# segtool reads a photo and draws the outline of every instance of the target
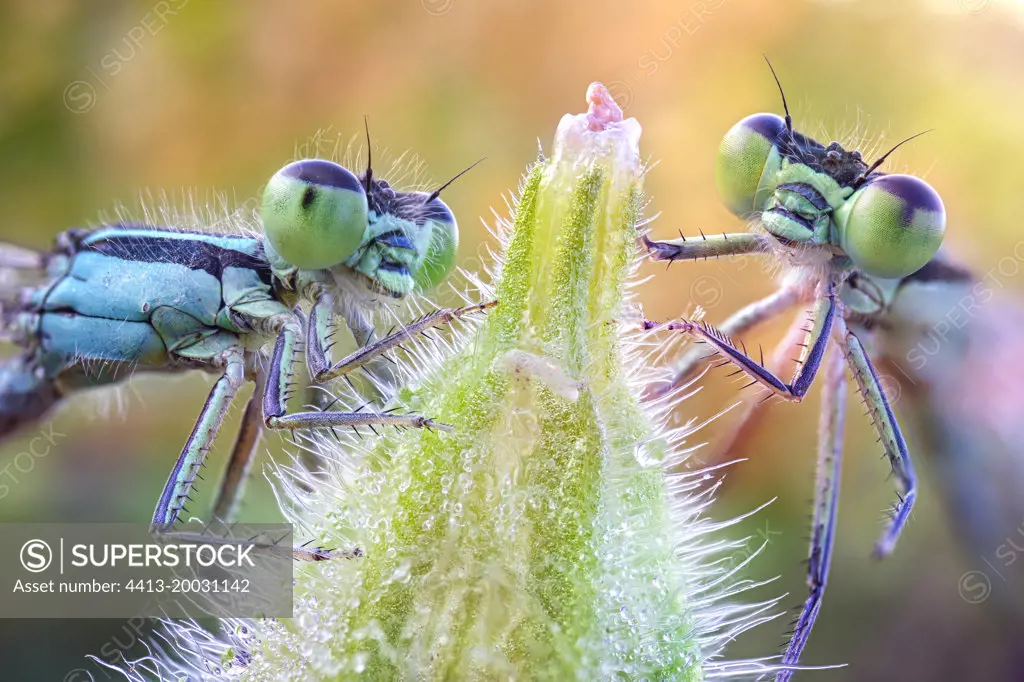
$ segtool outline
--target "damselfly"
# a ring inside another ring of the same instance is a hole
[[[160,496],[151,522],[159,532],[170,532],[194,489],[194,483],[233,399],[247,380],[258,387],[249,402],[213,510],[215,519],[230,520],[264,426],[276,430],[326,429],[381,425],[448,429],[425,416],[368,410],[342,411],[330,409],[290,412],[286,409],[296,361],[303,343],[309,376],[317,385],[370,366],[416,335],[491,306],[487,304],[437,310],[379,339],[371,314],[377,302],[435,288],[453,270],[458,242],[456,217],[438,195],[450,182],[433,192],[398,191],[374,175],[370,162],[361,178],[332,160],[306,159],[285,165],[269,181],[262,200],[263,233],[250,236],[182,231],[172,227],[114,224],[93,230],[75,229],[59,234],[54,250],[42,254],[5,244],[0,252],[5,279],[17,281],[3,305],[2,324],[7,336],[24,350],[0,366],[0,437],[41,418],[64,398],[83,389],[120,382],[138,371],[178,372],[195,369],[220,374]],[[330,359],[337,318],[344,320],[360,349],[335,363]],[[295,548],[297,558],[317,560],[332,556],[326,550]]]
[[[808,580],[810,591],[783,657],[777,680],[788,680],[799,660],[819,611],[831,559],[836,524],[846,389],[845,360],[859,389],[900,488],[890,521],[874,550],[880,558],[892,552],[917,498],[915,476],[906,444],[870,355],[869,323],[884,314],[902,280],[939,265],[929,265],[942,243],[946,214],[939,196],[925,181],[910,175],[885,174],[877,170],[892,150],[868,166],[857,151],[847,151],[835,141],[826,146],[794,130],[783,93],[785,117],[764,113],[745,117],[726,134],[719,149],[715,180],[725,205],[738,216],[752,220],[751,232],[662,241],[643,239],[652,259],[673,261],[760,253],[774,258],[788,270],[779,291],[740,310],[717,328],[687,319],[664,326],[697,338],[724,364],[732,364],[770,397],[800,403],[821,369],[824,377],[816,494],[813,513]],[[807,315],[800,315],[789,335],[802,347],[793,381],[785,382],[760,359],[755,360],[729,338],[802,303],[811,305]],[[668,384],[651,388],[654,395],[668,393],[689,379],[705,357],[703,346],[683,357]]]

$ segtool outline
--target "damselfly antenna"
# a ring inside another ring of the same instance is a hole
[[[425,203],[429,203],[435,199],[438,198],[442,191],[451,185],[455,181],[477,165],[484,161],[487,157],[485,156],[475,162],[457,174],[428,196],[424,202]]]
[[[886,159],[890,155],[898,148],[904,144],[933,130],[932,128],[926,130],[911,136],[901,141],[895,145],[879,158],[859,176],[853,181],[853,187],[857,187],[865,181],[869,175],[881,165]]]
[[[785,114],[785,121],[787,130],[791,136],[793,132],[792,118],[789,112],[787,103],[783,89],[775,71],[766,55],[762,55],[769,67],[780,92]]]
[[[372,159],[371,142],[368,127],[368,117],[364,114],[364,124],[367,146],[367,165],[365,175],[365,190],[368,194],[371,190],[372,172]]]

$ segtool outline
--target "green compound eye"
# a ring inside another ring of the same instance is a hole
[[[747,217],[760,210],[770,193],[768,189],[758,192],[763,176],[778,171],[781,166],[781,156],[777,148],[777,141],[787,131],[785,121],[775,114],[761,113],[749,116],[738,123],[726,133],[719,147],[715,175],[716,185],[723,203],[735,214],[741,217]]]
[[[424,227],[429,230],[430,239],[422,259],[414,275],[415,286],[420,291],[429,291],[444,281],[454,268],[459,238],[457,223],[451,211],[443,201],[435,197],[424,206],[423,213]]]
[[[346,260],[361,245],[368,222],[368,206],[365,190],[355,175],[340,165],[326,160],[308,159],[291,163],[278,171],[269,182],[263,195],[262,216],[267,237],[278,254],[297,268],[313,270],[332,267]]]
[[[911,274],[925,265],[937,252],[942,242],[945,226],[945,211],[940,197],[930,185],[915,176],[893,174],[877,178],[851,196],[844,208],[837,212],[836,220],[840,233],[840,245],[853,262],[867,274],[882,278],[900,278]]]

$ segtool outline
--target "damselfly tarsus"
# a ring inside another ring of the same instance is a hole
[[[398,191],[374,175],[370,163],[360,178],[332,160],[306,159],[287,164],[272,177],[264,192],[261,214],[264,234],[249,236],[180,231],[171,226],[110,225],[94,230],[70,230],[58,236],[54,250],[42,254],[7,245],[0,250],[5,279],[15,281],[3,306],[2,324],[6,335],[23,349],[0,367],[0,437],[41,418],[66,397],[82,389],[121,382],[135,372],[202,370],[220,374],[160,496],[151,522],[158,531],[171,532],[194,488],[195,480],[231,404],[246,380],[258,387],[249,402],[213,510],[215,518],[230,521],[263,429],[290,430],[387,426],[449,429],[423,415],[363,410],[287,411],[295,364],[303,343],[309,376],[317,385],[370,366],[416,335],[490,307],[489,303],[435,311],[379,339],[371,313],[377,302],[433,289],[453,270],[458,242],[456,217],[439,196],[447,184],[432,193]],[[342,318],[360,349],[332,363],[336,319]],[[295,548],[295,557],[319,561],[332,555],[326,550]]]
[[[810,593],[798,618],[776,679],[788,680],[797,665],[820,609],[835,538],[847,381],[845,364],[851,371],[900,488],[890,522],[875,547],[877,557],[891,554],[916,500],[916,480],[908,449],[870,355],[864,324],[884,312],[900,281],[927,267],[940,247],[945,227],[945,211],[937,192],[915,176],[885,174],[877,170],[888,153],[869,166],[857,151],[848,151],[835,142],[826,146],[794,130],[783,94],[785,117],[761,113],[744,118],[726,134],[718,151],[716,183],[724,203],[735,215],[752,220],[751,232],[656,241],[642,238],[653,260],[687,260],[758,253],[777,259],[788,270],[780,290],[736,313],[718,328],[686,319],[664,325],[706,344],[683,357],[670,381],[649,391],[654,396],[667,394],[690,379],[703,360],[714,357],[746,374],[765,399],[777,398],[800,403],[821,370],[824,386],[808,579]],[[753,359],[729,337],[801,304],[810,306],[789,332],[802,348],[792,380],[786,383],[760,359]]]

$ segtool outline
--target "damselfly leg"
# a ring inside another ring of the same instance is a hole
[[[847,384],[842,354],[838,347],[832,346],[825,361],[823,371],[823,402],[819,425],[819,437],[817,461],[817,479],[812,521],[807,580],[809,595],[796,621],[791,639],[787,645],[782,661],[782,666],[796,666],[810,635],[820,609],[833,552],[839,497]],[[792,676],[792,669],[778,672],[777,682],[785,682]]]
[[[789,401],[800,402],[808,391],[821,365],[836,315],[837,303],[834,282],[822,284],[823,290],[815,302],[810,314],[809,327],[805,328],[806,340],[796,375],[791,383],[784,382],[764,366],[763,361],[757,361],[751,358],[727,336],[717,329],[707,324],[684,320],[667,324],[665,328],[697,337],[700,341],[713,347],[715,355],[721,355],[724,361],[734,364],[741,371],[746,373],[752,380],[751,386],[758,384],[775,395]]]
[[[916,499],[916,478],[906,443],[877,373],[860,339],[846,327],[845,320],[839,319],[837,326],[842,333],[840,338],[856,383],[864,400],[866,408],[899,484],[898,501],[894,506],[890,523],[876,545],[875,556],[881,558],[891,554],[908,519]]]
[[[265,374],[257,371],[255,389],[248,401],[242,417],[240,427],[217,496],[213,509],[213,518],[225,522],[232,522],[236,519],[239,503],[263,432],[264,424],[261,399],[265,384]]]
[[[214,507],[214,518],[224,522],[232,519],[263,428],[290,430],[316,428],[392,426],[449,429],[444,425],[419,415],[368,412],[323,411],[288,413],[286,407],[303,331],[298,316],[283,316],[273,323],[281,328],[265,375],[258,371],[256,392],[249,401]],[[153,517],[154,528],[166,534],[171,531],[195,489],[195,482],[232,402],[245,379],[244,354],[241,349],[232,349],[223,355],[224,372],[211,391],[201,414],[165,485]],[[443,309],[427,315],[333,365],[329,361],[328,325],[323,323],[323,311],[332,310],[333,301],[328,293],[318,300],[307,326],[309,367],[314,381],[321,382],[345,374],[376,360],[418,335],[467,315],[483,311],[493,306],[494,302],[453,309]],[[291,550],[296,558],[311,560],[331,558],[339,553],[316,548],[295,548]],[[341,553],[357,557],[358,549]]]
[[[152,519],[153,532],[163,540],[197,543],[218,543],[226,540],[207,533],[176,530],[174,526],[195,488],[194,484],[231,404],[245,380],[245,368],[244,355],[241,349],[231,349],[222,356],[225,370],[210,392],[200,416],[163,489]],[[239,494],[246,470],[258,438],[258,433],[253,439],[252,424],[244,424],[235,446],[230,465],[214,508],[229,516]],[[342,557],[360,556],[359,550],[328,550],[317,547],[284,547],[271,543],[248,542],[259,550],[290,554],[294,559],[316,561]],[[253,411],[247,408],[247,416]]]
[[[642,244],[647,250],[652,260],[663,261],[695,260],[767,252],[770,246],[770,239],[766,236],[754,233],[736,233],[707,236],[702,233],[700,237],[687,239],[681,235],[680,239],[652,241],[645,235],[641,237]]]
[[[426,333],[433,328],[447,325],[465,316],[486,311],[496,305],[495,301],[453,309],[439,309],[401,327],[378,341],[368,337],[366,344],[362,344],[358,350],[331,365],[329,337],[328,314],[333,308],[333,295],[326,293],[321,295],[313,309],[310,317],[307,356],[311,378],[319,384],[345,375],[382,357],[418,336]]]
[[[732,336],[744,333],[784,312],[798,302],[799,296],[797,289],[790,287],[783,287],[767,297],[746,306],[729,317],[726,321],[716,328],[725,335]],[[647,388],[645,397],[649,399],[656,398],[669,394],[695,377],[702,367],[713,356],[707,354],[704,345],[697,345],[685,352],[681,358],[673,364],[672,374],[667,382],[652,385]]]

